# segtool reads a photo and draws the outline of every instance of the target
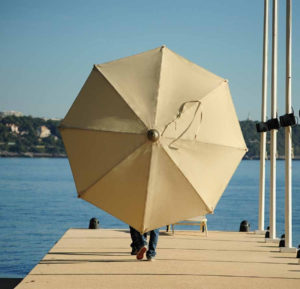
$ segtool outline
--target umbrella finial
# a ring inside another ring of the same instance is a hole
[[[147,131],[147,136],[150,141],[154,142],[158,141],[158,140],[160,136],[160,134],[158,130],[155,129],[151,129]]]

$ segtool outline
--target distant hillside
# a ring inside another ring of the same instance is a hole
[[[65,153],[64,146],[60,134],[58,130],[59,120],[48,120],[40,118],[34,118],[30,116],[22,116],[8,115],[10,116],[0,117],[0,156],[26,156],[30,157],[34,156],[55,157],[64,157]]]
[[[256,125],[257,121],[245,120],[247,121],[240,121],[241,128],[248,148],[249,150],[244,158],[251,159],[255,159],[259,158],[260,152],[260,134],[256,132]],[[300,124],[293,127],[292,133],[293,153],[295,159],[300,159]],[[284,136],[284,128],[280,128],[278,132],[277,151],[278,158],[283,159],[285,154],[284,149],[285,151],[284,144],[285,143]],[[269,148],[270,138],[270,134],[268,131],[267,136],[267,154],[269,158],[270,149]]]
[[[61,137],[58,128],[60,120],[55,120],[39,118],[34,118],[30,116],[0,115],[0,156],[46,157],[65,157],[65,151]],[[256,133],[255,121],[246,120],[240,122],[241,128],[243,132],[246,143],[249,150],[244,159],[255,159],[259,158],[260,144],[260,134]],[[298,125],[293,128],[293,152],[295,158],[300,159],[300,126]],[[284,129],[280,129],[278,133],[278,158],[284,158]],[[269,144],[269,132],[267,135],[267,141]],[[267,145],[267,151],[269,155],[269,145]]]

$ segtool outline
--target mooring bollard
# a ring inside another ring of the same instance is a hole
[[[250,224],[247,220],[243,220],[240,225],[240,227],[239,231],[242,232],[249,232],[250,230]]]
[[[282,234],[281,237],[281,239],[279,243],[279,247],[285,247],[285,234]]]
[[[299,265],[300,263],[300,245],[298,245],[298,248],[296,257],[298,260]]]
[[[268,225],[267,230],[265,234],[265,238],[270,238],[270,231],[269,233],[270,228]]]
[[[99,220],[96,218],[91,218],[89,224],[89,229],[98,229],[99,227]]]

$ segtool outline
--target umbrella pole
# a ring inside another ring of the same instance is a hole
[[[265,170],[266,148],[266,132],[262,132],[260,135],[260,179],[259,202],[258,226],[257,233],[261,233],[264,229],[265,200]],[[261,117],[261,121],[264,122],[266,121],[266,107],[267,85],[267,59],[268,55],[267,51],[268,47],[268,0],[264,0],[264,23],[263,46],[263,56],[262,79],[262,96]]]
[[[269,237],[270,241],[272,240],[276,240],[276,165],[277,143],[277,130],[273,128],[270,132],[271,143],[270,144],[270,206],[270,212],[269,216],[270,220],[269,227],[270,225]],[[277,13],[277,0],[273,0],[272,30],[272,74],[271,97],[271,118],[274,119],[277,117],[277,38],[278,40],[277,33]]]
[[[285,128],[285,247],[281,248],[281,252],[295,252],[297,249],[292,247],[292,187],[291,189],[292,173],[291,148],[292,142],[292,129],[290,125]],[[291,98],[291,41],[291,37],[292,23],[291,19],[292,9],[292,0],[287,0],[286,3],[286,113],[292,113]]]

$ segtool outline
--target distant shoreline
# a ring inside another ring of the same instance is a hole
[[[0,150],[0,158],[67,158],[67,155],[65,154],[59,153],[61,154],[42,153],[38,153],[28,152],[20,153],[3,151],[1,152]],[[246,156],[241,160],[260,160],[260,158],[258,157],[254,157],[250,158]],[[279,156],[278,155],[277,160],[285,160],[285,157],[283,156]],[[297,157],[292,158],[292,160],[300,160],[300,156],[295,156]]]
[[[40,153],[26,152],[22,153],[12,152],[3,151],[5,152],[0,152],[0,157],[5,158],[67,158],[67,156],[66,154],[62,154],[52,153],[54,154],[48,153]]]

